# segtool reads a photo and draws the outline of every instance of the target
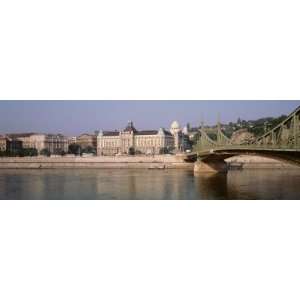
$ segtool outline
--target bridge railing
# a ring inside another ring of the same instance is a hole
[[[230,144],[232,145],[219,145],[199,147],[195,147],[192,152],[204,152],[218,150],[246,150],[278,150],[293,151],[297,150],[300,151],[300,148],[295,145],[257,145],[253,144],[247,145],[234,145]]]

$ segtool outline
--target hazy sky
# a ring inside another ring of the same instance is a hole
[[[200,124],[201,119],[204,119],[205,124],[216,124],[218,112],[220,114],[221,122],[226,123],[232,121],[236,121],[238,117],[248,120],[271,116],[275,117],[284,114],[288,114],[300,105],[300,101],[189,101],[185,100],[179,101],[84,101],[0,101],[0,133],[29,132],[54,133],[62,133],[68,135],[76,135],[86,132],[93,132],[100,129],[107,130],[122,129],[127,125],[128,120],[132,120],[137,129],[157,129],[161,127],[169,128],[172,121],[177,120],[183,127],[188,121],[192,126]]]

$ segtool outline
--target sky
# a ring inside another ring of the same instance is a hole
[[[219,114],[222,123],[234,122],[239,118],[247,120],[257,119],[263,117],[275,117],[285,114],[289,114],[300,105],[300,101],[211,101],[190,101],[186,100],[176,101],[160,101],[156,100],[150,101],[94,101],[82,100],[80,101],[0,101],[0,134],[8,133],[27,132],[52,133],[60,133],[71,136],[83,133],[92,133],[96,130],[119,130],[125,128],[129,120],[133,121],[135,126],[138,130],[149,129],[157,129],[161,127],[168,129],[172,121],[177,120],[182,127],[188,122],[193,126],[199,125],[202,119],[206,125],[211,125],[216,124]]]

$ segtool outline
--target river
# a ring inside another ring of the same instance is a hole
[[[232,170],[227,174],[205,175],[195,176],[192,170],[151,170],[81,169],[55,169],[27,170],[1,169],[0,174],[0,199],[300,199],[300,170]]]

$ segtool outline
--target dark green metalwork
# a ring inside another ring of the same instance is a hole
[[[217,139],[215,140],[211,139],[204,130],[203,123],[200,130],[200,137],[198,141],[193,150],[198,153],[205,152],[209,150],[212,151],[216,149],[220,149],[229,150],[234,149],[273,150],[286,150],[288,151],[293,150],[300,151],[300,105],[296,110],[291,113],[287,118],[275,127],[270,130],[258,138],[250,144],[237,145],[233,145],[230,139],[222,132],[221,128],[222,127],[218,119],[217,132]]]

